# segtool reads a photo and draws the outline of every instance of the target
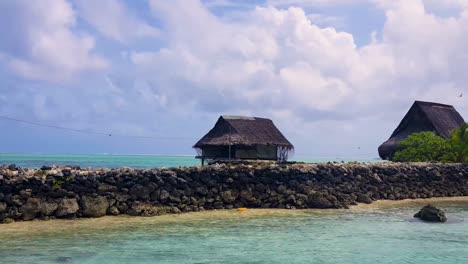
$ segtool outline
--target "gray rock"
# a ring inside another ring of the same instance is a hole
[[[50,201],[42,200],[39,206],[40,212],[43,216],[50,216],[54,214],[58,207],[58,204],[54,201]]]
[[[57,209],[56,211],[55,214],[57,217],[65,217],[76,214],[76,213],[79,209],[79,206],[77,201],[76,198],[65,198],[59,201]]]
[[[221,196],[224,202],[225,202],[229,204],[233,202],[237,199],[237,193],[231,190],[226,191],[222,192]]]
[[[253,195],[253,193],[249,190],[242,190],[240,193],[240,197],[246,201],[251,202],[257,201],[256,200],[256,199]]]
[[[0,213],[4,212],[7,208],[7,204],[2,202],[0,202]]]
[[[23,205],[23,203],[19,195],[12,195],[10,194],[5,197],[5,201],[9,204],[14,206],[18,206],[19,207]]]
[[[161,190],[160,195],[160,200],[164,200],[163,201],[168,199],[170,196],[169,192],[168,192],[165,190]]]
[[[180,211],[177,207],[161,206],[136,202],[138,203],[134,203],[127,211],[127,214],[134,216],[151,216],[162,215],[172,213],[180,213]]]
[[[332,208],[333,206],[333,205],[327,198],[322,195],[318,193],[313,193],[315,194],[311,194],[308,196],[307,205],[310,208],[314,208],[323,209]]]
[[[357,202],[362,203],[371,204],[373,202],[371,198],[370,198],[368,194],[364,194],[361,193],[357,194]]]
[[[120,213],[119,209],[115,206],[110,207],[107,211],[107,214],[112,215],[119,215]]]
[[[138,186],[135,186],[129,190],[129,194],[135,199],[149,200],[150,198],[151,191],[150,189],[146,187],[141,185],[136,185]]]
[[[106,197],[101,196],[95,197],[83,196],[80,201],[82,213],[84,216],[91,217],[101,217],[105,215],[106,215],[107,210],[109,207],[109,203]]]
[[[15,220],[11,218],[4,218],[6,219],[2,220],[2,224],[7,224],[15,222]]]
[[[26,200],[27,199],[31,197],[32,190],[28,189],[24,190],[21,190],[20,192],[20,196],[21,198]]]
[[[26,203],[22,206],[21,206],[19,210],[22,215],[22,219],[26,221],[35,219],[37,214],[41,211],[40,206],[40,200],[36,198],[29,198]]]
[[[115,186],[107,184],[103,184],[98,186],[98,191],[103,193],[110,192],[117,192],[118,190],[119,189]]]
[[[415,218],[418,218],[424,221],[431,222],[446,222],[447,220],[445,214],[442,210],[431,205],[425,205],[419,212],[414,215]]]

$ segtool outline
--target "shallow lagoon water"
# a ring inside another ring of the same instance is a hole
[[[119,216],[94,219],[39,221],[0,225],[0,263],[468,263],[468,210],[468,199],[431,201],[446,210],[449,220],[446,224],[423,223],[413,218],[413,214],[429,201],[402,203],[382,203],[345,210],[249,210],[245,212],[226,210],[153,217],[148,218]]]

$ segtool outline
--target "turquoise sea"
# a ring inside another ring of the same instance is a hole
[[[168,156],[146,155],[89,155],[67,154],[0,154],[0,164],[15,164],[18,166],[26,168],[39,168],[45,165],[70,165],[79,166],[84,168],[88,167],[99,168],[117,168],[121,167],[140,168],[155,168],[166,167],[189,166],[199,165],[201,164],[200,160],[194,158],[194,156]],[[292,160],[295,161],[312,162],[343,161],[340,159],[335,159],[298,157]],[[375,159],[363,159],[355,160],[344,160],[347,161],[378,161]]]
[[[200,165],[200,160],[194,158],[194,156],[164,156],[142,155],[89,155],[67,154],[0,154],[0,164],[15,164],[18,166],[26,168],[39,168],[45,165],[70,165],[79,166],[84,168],[88,167],[99,168],[117,168],[121,167],[140,168],[151,168],[168,167],[187,166]]]
[[[86,263],[95,264],[118,263],[159,263],[163,264],[204,263],[266,263],[345,263],[349,264],[400,263],[432,263],[437,264],[468,263],[468,221],[468,201],[435,202],[447,211],[449,222],[444,224],[423,223],[411,217],[425,202],[378,207],[358,208],[347,210],[278,210],[216,211],[144,218],[138,217],[106,217],[98,219],[64,220],[28,222],[0,225],[0,263]]]

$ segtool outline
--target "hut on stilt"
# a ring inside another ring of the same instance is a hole
[[[205,160],[265,160],[286,161],[291,151],[295,148],[278,129],[270,119],[254,117],[234,116],[221,116],[211,130],[193,146],[197,150],[198,154],[197,158],[201,159],[203,164]]]
[[[453,106],[430,102],[415,101],[415,102],[412,106],[399,125],[388,140],[381,145],[378,149],[379,155],[382,159],[390,160],[399,148],[398,143],[405,139],[411,134],[420,132],[431,131],[444,138],[449,138],[453,130],[461,126],[465,122],[463,118]]]

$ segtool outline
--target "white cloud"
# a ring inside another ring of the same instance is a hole
[[[121,0],[101,0],[97,1],[93,0],[75,0],[76,5],[80,15],[100,32],[106,36],[121,42],[128,42],[129,39],[143,37],[155,37],[159,35],[159,30],[145,22],[130,12]]]
[[[230,22],[223,22],[206,10],[199,1],[175,1],[170,4],[152,0],[151,4],[154,13],[163,18],[167,26],[166,30],[170,45],[158,52],[135,52],[132,56],[133,61],[140,70],[140,76],[160,85],[159,93],[167,94],[169,99],[177,97],[173,95],[174,86],[182,94],[190,94],[189,99],[193,105],[214,111],[233,109],[249,109],[252,113],[259,111],[271,116],[280,106],[287,106],[293,112],[307,119],[324,111],[335,112],[337,106],[346,101],[356,88],[351,82],[350,76],[354,75],[361,64],[359,51],[354,42],[352,35],[329,28],[323,29],[311,23],[302,9],[296,8],[281,10],[271,7],[263,8],[259,7],[248,14],[246,21]],[[337,110],[341,115],[345,112]],[[159,72],[155,77],[153,72]]]
[[[359,47],[355,44],[353,35],[330,28],[322,28],[314,24],[301,8],[280,9],[272,7],[258,7],[242,16],[242,20],[224,21],[210,13],[199,1],[174,1],[169,4],[154,0],[151,4],[153,12],[166,23],[165,34],[169,45],[157,52],[134,52],[131,57],[139,73],[137,78],[149,81],[158,87],[157,94],[164,97],[168,105],[185,105],[184,110],[217,113],[243,113],[276,117],[278,122],[294,128],[305,119],[310,127],[322,127],[318,122],[327,122],[350,131],[348,140],[362,132],[356,125],[366,123],[357,119],[371,120],[382,123],[389,134],[414,99],[427,100],[455,104],[462,112],[467,110],[456,96],[464,90],[468,77],[462,70],[468,68],[468,53],[464,47],[468,40],[468,12],[461,12],[459,16],[441,17],[428,12],[423,1],[379,1],[378,6],[385,11],[386,17],[385,27],[379,37],[374,37],[372,42]],[[383,140],[382,135],[369,136]]]
[[[121,51],[118,55],[119,65],[113,65],[111,74],[100,83],[90,87],[82,97],[87,107],[75,103],[74,108],[80,108],[88,118],[99,116],[122,126],[140,120],[141,131],[154,131],[164,124],[158,120],[165,119],[172,123],[161,134],[168,134],[171,126],[185,133],[186,123],[173,120],[184,120],[194,126],[200,127],[198,120],[211,124],[206,118],[229,113],[272,117],[298,147],[298,152],[309,153],[311,148],[343,153],[356,149],[354,143],[375,153],[377,147],[392,131],[415,99],[454,104],[462,113],[468,113],[464,100],[456,96],[463,92],[468,95],[467,87],[468,50],[464,47],[468,40],[468,8],[463,1],[449,0],[436,2],[431,0],[365,0],[381,8],[386,17],[384,28],[378,30],[370,43],[357,46],[353,35],[331,27],[325,28],[316,21],[324,17],[307,15],[302,8],[270,6],[238,11],[242,14],[228,20],[212,13],[202,2],[194,0],[150,0],[151,11],[162,24],[159,38],[165,41],[163,46],[146,50]],[[75,15],[69,7],[64,12],[50,16],[53,20],[32,23],[37,15],[30,15],[20,20],[8,19],[18,24],[18,33],[0,43],[3,60],[11,63],[14,59],[27,59],[48,66],[39,70],[57,70],[58,74],[78,72],[70,66],[63,68],[57,66],[59,59],[51,55],[44,59],[36,59],[35,41],[20,41],[30,29],[48,36],[52,31],[42,29],[59,27],[72,36],[67,39],[53,38],[54,50],[63,52],[70,63],[93,61],[93,38],[74,29]],[[299,1],[295,3],[326,5],[339,5],[352,3],[347,1]],[[114,39],[128,39],[128,35],[119,28],[106,31]],[[50,101],[38,98],[35,109],[44,112],[50,107]],[[443,5],[445,10],[458,10],[439,14],[434,8]],[[59,102],[60,107],[67,107],[69,102]],[[0,25],[0,30],[12,25]],[[50,54],[39,49],[39,54]],[[146,122],[157,119],[158,123]],[[101,69],[95,66],[86,69]],[[71,91],[67,96],[73,98]],[[82,52],[70,52],[77,49]],[[77,40],[70,44],[70,39]]]
[[[346,19],[343,17],[335,16],[325,15],[318,13],[312,13],[307,15],[308,19],[313,23],[321,27],[325,27],[344,28],[346,25]]]
[[[247,7],[251,7],[252,5],[247,2],[234,1],[230,0],[203,0],[204,5],[209,8],[234,8]]]
[[[284,7],[287,6],[291,6],[312,7],[321,7],[344,6],[350,6],[361,3],[366,3],[374,0],[271,0],[267,1],[268,5]]]
[[[83,71],[92,70],[99,70],[107,67],[107,61],[92,52],[95,45],[94,38],[84,33],[73,31],[76,22],[75,14],[70,4],[64,0],[55,0],[33,1],[19,0],[17,1],[1,1],[0,6],[0,35],[9,37],[0,43],[0,49],[5,55],[8,66],[17,74],[27,79],[40,80],[50,80],[55,81],[68,79]]]

